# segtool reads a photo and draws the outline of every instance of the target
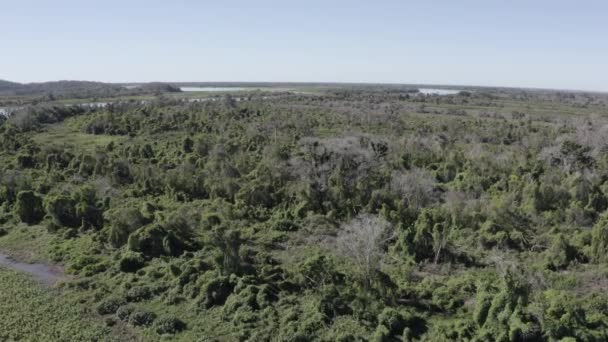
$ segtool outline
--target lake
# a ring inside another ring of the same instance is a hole
[[[421,88],[420,87],[419,92],[426,95],[453,95],[457,94],[461,91],[459,90],[449,89],[445,89],[425,88]]]
[[[185,92],[231,92],[238,91],[253,90],[257,90],[257,88],[253,88],[233,87],[180,87],[181,90]]]

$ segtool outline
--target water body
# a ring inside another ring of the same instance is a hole
[[[107,102],[91,102],[89,103],[83,103],[75,104],[78,106],[94,108],[102,108],[108,106],[109,103]]]
[[[185,92],[229,92],[238,91],[251,90],[255,90],[258,88],[254,88],[232,87],[181,87],[180,89]]]
[[[28,274],[36,280],[49,286],[53,285],[62,278],[61,272],[55,267],[43,264],[35,264],[23,263],[16,261],[7,255],[0,252],[0,265],[14,270]]]
[[[457,94],[461,91],[459,90],[449,89],[445,89],[425,88],[421,88],[420,87],[419,92],[426,95],[453,95]]]
[[[11,113],[17,110],[21,109],[21,107],[0,107],[0,116],[6,116],[6,117],[10,116]]]

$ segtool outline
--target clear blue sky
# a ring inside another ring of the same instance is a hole
[[[559,88],[608,91],[608,1],[570,0],[488,0],[346,1],[336,0],[279,1],[111,0],[96,1],[54,0],[0,0],[0,78],[22,82],[70,79],[122,82],[133,81],[313,81],[460,84]]]

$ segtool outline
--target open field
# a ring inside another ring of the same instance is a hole
[[[26,275],[18,273],[0,266],[0,312],[2,312],[0,322],[0,340],[5,341],[102,341],[129,341],[138,340],[134,336],[117,328],[113,329],[106,326],[101,319],[94,317],[95,313],[78,303],[75,297],[63,295],[59,290],[46,288],[42,285],[32,280]]]

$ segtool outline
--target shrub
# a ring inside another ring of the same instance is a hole
[[[137,271],[143,267],[145,263],[143,256],[139,253],[127,252],[122,257],[119,262],[119,268],[122,272],[133,273]]]
[[[133,287],[127,291],[126,296],[127,301],[132,302],[139,302],[151,298],[152,294],[152,292],[149,287],[145,286],[137,286]]]
[[[378,336],[383,336],[384,338],[401,335],[406,325],[406,321],[404,316],[399,312],[391,308],[387,308],[382,311],[378,317],[378,328],[375,335]]]
[[[108,264],[104,262],[94,264],[85,266],[81,271],[82,275],[86,277],[90,277],[96,274],[98,274],[104,272],[108,269]]]
[[[17,161],[20,167],[23,168],[33,168],[35,165],[35,160],[32,155],[23,153],[17,156]]]
[[[175,334],[183,330],[187,327],[185,323],[179,319],[174,317],[162,317],[156,320],[155,327],[156,332],[161,335],[166,334]]]
[[[597,223],[593,226],[592,233],[591,253],[590,258],[593,262],[599,263],[604,262],[608,260],[608,213],[603,215]]]
[[[554,239],[552,244],[546,255],[546,264],[549,269],[554,270],[564,269],[569,265],[571,261],[575,260],[577,256],[577,251],[570,244],[563,234],[558,234]]]
[[[199,307],[203,309],[207,309],[212,307],[216,305],[223,305],[228,297],[232,293],[234,286],[230,281],[228,277],[219,277],[207,283],[201,291],[202,293],[201,297],[198,302]]]
[[[129,322],[131,325],[136,326],[150,326],[156,318],[156,314],[152,313],[154,312],[149,312],[146,311],[142,312],[134,312],[130,315]]]
[[[104,215],[106,220],[109,224],[104,228],[103,233],[108,242],[115,247],[120,247],[125,244],[128,240],[129,235],[152,220],[144,217],[140,211],[135,207],[129,205],[109,210]]]
[[[102,259],[98,257],[89,255],[81,255],[76,257],[75,257],[68,267],[68,270],[72,272],[78,272],[82,270],[86,267],[97,264],[102,262]]]
[[[143,255],[151,257],[158,257],[162,255],[175,256],[181,255],[188,246],[182,237],[184,237],[183,232],[178,231],[168,230],[164,227],[160,225],[155,225],[151,226],[145,227],[139,229],[129,237],[128,242],[129,247],[132,251],[141,252]]]
[[[75,204],[75,213],[81,223],[80,229],[87,229],[92,228],[99,229],[103,227],[103,212],[104,208],[103,204],[98,202],[96,189],[89,185],[78,187],[72,195],[72,199]]]
[[[298,283],[305,287],[312,288],[316,288],[330,284],[342,284],[344,280],[345,275],[337,271],[334,260],[329,256],[328,256],[317,253],[312,255],[297,265],[294,271],[294,276]]]
[[[111,317],[107,317],[104,321],[107,327],[111,327],[115,326],[117,322]]]
[[[80,159],[79,171],[77,172],[84,177],[91,176],[94,172],[97,161],[94,156],[86,155],[82,155]]]
[[[21,220],[22,221],[29,224],[36,224],[40,222],[44,216],[44,212],[42,203],[42,199],[38,196],[32,191],[20,191],[17,196],[17,200],[15,208],[16,213]]]
[[[193,152],[194,142],[190,137],[186,137],[182,142],[182,146],[183,150],[185,153],[189,153]]]
[[[45,206],[47,213],[51,216],[53,225],[57,228],[64,227],[77,228],[81,223],[81,219],[77,216],[75,207],[76,203],[69,197],[65,195],[52,195],[47,197]]]
[[[131,306],[121,306],[116,312],[116,314],[117,318],[123,321],[125,321],[129,320],[129,318],[134,311],[134,308]]]
[[[118,160],[113,163],[111,177],[113,181],[117,184],[122,185],[129,184],[134,181],[131,172],[129,162],[125,160]]]
[[[292,221],[287,219],[281,219],[273,223],[273,229],[275,230],[284,232],[295,231],[299,229],[298,225]]]
[[[101,315],[112,314],[116,313],[119,308],[126,303],[123,299],[114,298],[110,298],[100,303],[97,307],[97,312]]]
[[[214,259],[222,274],[227,275],[234,273],[235,274],[240,274],[242,267],[242,260],[240,251],[243,240],[241,237],[241,232],[237,230],[228,230],[223,227],[218,227],[213,231],[212,240],[213,245],[217,247],[218,251]]]
[[[172,293],[168,293],[165,298],[164,303],[168,305],[176,305],[181,303],[185,301],[185,298],[175,293],[171,292]]]

